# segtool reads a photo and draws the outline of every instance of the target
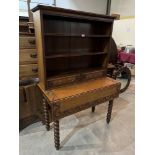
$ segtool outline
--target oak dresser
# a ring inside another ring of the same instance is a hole
[[[66,9],[52,7],[48,6],[39,5],[32,9],[34,21],[38,59],[38,74],[40,80],[38,86],[43,96],[44,114],[46,129],[50,130],[50,119],[54,124],[54,136],[55,146],[57,150],[60,149],[59,120],[62,118],[84,110],[91,107],[94,113],[96,105],[109,101],[107,117],[107,123],[111,122],[110,121],[114,97],[115,98],[119,96],[120,86],[120,82],[110,78],[106,77],[110,46],[113,24],[114,18],[110,16]]]

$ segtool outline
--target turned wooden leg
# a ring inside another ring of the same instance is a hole
[[[113,104],[113,100],[110,100],[109,103],[108,108],[107,119],[106,120],[108,124],[109,124],[111,117],[112,110]]]
[[[47,132],[48,131],[50,130],[49,114],[48,109],[48,105],[45,99],[43,97],[43,108],[44,116],[44,120]]]
[[[57,120],[58,121],[54,121],[54,138],[55,146],[56,150],[59,150],[60,146],[60,142],[59,129],[59,121]]]
[[[92,112],[96,111],[95,110],[95,106],[92,106]]]

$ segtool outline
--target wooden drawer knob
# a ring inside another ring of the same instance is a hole
[[[36,73],[37,71],[38,73],[38,68],[32,68],[32,71]]]
[[[34,53],[30,54],[30,57],[35,58],[37,58],[37,53]]]
[[[28,40],[30,44],[34,44],[33,45],[35,44],[35,40]]]

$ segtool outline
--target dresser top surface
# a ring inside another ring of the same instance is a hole
[[[112,86],[119,85],[121,83],[113,79],[106,77],[102,77],[104,78],[100,78],[86,81],[86,82],[77,83],[56,88],[49,90],[44,90],[40,84],[38,84],[39,87],[44,94],[48,99],[50,102],[60,100],[71,97],[85,93],[91,92],[99,89],[108,88]]]
[[[69,13],[77,15],[82,15],[87,16],[98,17],[112,19],[116,19],[114,17],[105,15],[103,14],[98,14],[90,12],[86,12],[77,10],[67,9],[56,7],[42,5],[38,5],[31,10],[33,12],[34,12],[38,10],[50,11],[55,12],[65,13]]]

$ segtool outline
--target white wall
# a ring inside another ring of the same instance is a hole
[[[97,13],[104,14],[106,13],[106,10],[107,0],[56,0],[56,6],[59,7],[71,9],[84,11]],[[114,13],[120,14],[120,15],[124,17],[125,16],[134,16],[135,12],[135,0],[111,0],[111,14]],[[19,1],[19,10],[20,8],[19,14],[22,15],[28,15],[27,10],[27,2],[25,1]],[[36,3],[48,4],[51,5],[53,4],[54,0],[37,0],[39,1],[30,0],[33,2],[37,2],[35,3],[31,3],[31,8],[32,8],[38,4]]]
[[[135,19],[133,18],[131,19],[125,19],[119,20],[115,20],[113,28],[113,37],[117,45],[123,44],[121,45],[135,45]]]
[[[105,14],[106,12],[106,8],[107,0],[57,0],[56,2],[56,6],[59,7],[71,9],[84,11],[98,13]],[[114,38],[117,44],[121,44],[125,45],[130,44],[135,45],[134,19],[124,19],[122,20],[117,20],[114,22],[113,35]],[[122,15],[120,16],[134,16],[134,0],[112,0],[111,7],[111,13],[117,13]]]
[[[79,10],[88,12],[92,12],[96,13],[105,14],[106,12],[106,6],[107,0],[57,0],[56,2],[56,6],[59,7],[71,9],[75,10]]]
[[[134,16],[135,14],[135,0],[111,0],[111,14],[114,13],[119,14],[122,16],[120,17],[129,16]]]
[[[107,0],[56,0],[56,6],[59,7],[71,9],[84,11],[97,13],[104,14],[106,13],[106,10]],[[134,16],[135,14],[135,0],[111,0],[111,14],[114,13],[120,14],[122,16],[120,17],[129,16]]]

